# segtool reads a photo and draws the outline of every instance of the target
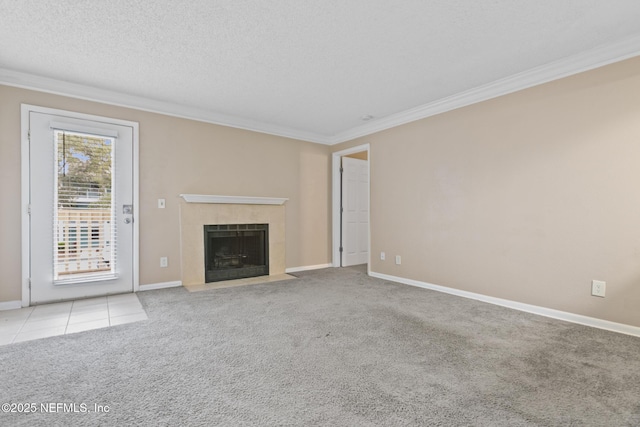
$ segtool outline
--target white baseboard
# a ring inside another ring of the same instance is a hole
[[[640,327],[633,326],[609,321],[562,311],[547,308],[488,296],[484,295],[428,283],[374,272],[370,272],[370,276],[386,280],[427,289],[484,302],[526,312],[569,322],[629,335],[640,337]]]
[[[22,302],[19,300],[15,300],[17,301],[12,301],[0,302],[0,311],[18,309],[22,308]]]
[[[139,286],[139,291],[145,291],[161,289],[176,287],[181,287],[183,282],[179,281],[172,281],[170,282],[164,282],[152,284],[142,285]]]
[[[327,268],[333,266],[333,264],[329,263],[325,264],[313,265],[309,266],[295,267],[285,269],[285,273],[292,273],[306,271],[321,269]]]

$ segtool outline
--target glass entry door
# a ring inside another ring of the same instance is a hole
[[[29,111],[30,148],[30,275],[31,279],[30,304],[133,291],[134,260],[133,253],[134,225],[133,186],[133,127],[97,120],[89,120],[67,115]]]

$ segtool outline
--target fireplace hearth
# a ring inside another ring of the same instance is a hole
[[[227,280],[269,275],[268,232],[268,224],[228,224],[223,225],[204,225],[205,280],[206,283]]]

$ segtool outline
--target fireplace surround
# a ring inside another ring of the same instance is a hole
[[[251,197],[210,196],[204,195],[182,195],[182,201],[179,206],[180,213],[181,274],[183,286],[205,285],[204,240],[203,226],[214,224],[221,225],[234,224],[268,224],[269,228],[268,248],[269,276],[276,276],[285,274],[285,203],[287,199]]]

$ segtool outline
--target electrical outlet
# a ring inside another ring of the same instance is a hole
[[[165,199],[158,199],[158,208],[163,209],[165,208],[166,204],[166,203]]]
[[[161,257],[160,260],[160,267],[164,268],[168,267],[168,258],[166,257]]]
[[[380,260],[383,260],[384,261],[386,256],[385,252],[381,252],[380,255]]]
[[[602,281],[594,280],[592,282],[592,292],[591,292],[593,296],[604,297],[605,297],[606,286],[606,282]]]
[[[401,257],[402,256],[398,255],[395,257],[395,261],[396,265],[400,265],[401,263]]]

